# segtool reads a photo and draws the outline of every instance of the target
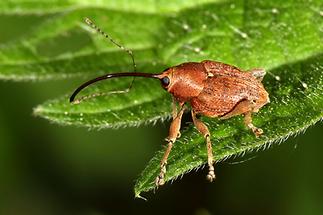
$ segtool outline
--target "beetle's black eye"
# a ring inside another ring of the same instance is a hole
[[[166,76],[162,78],[161,81],[163,87],[167,87],[169,85],[170,81],[168,77]]]

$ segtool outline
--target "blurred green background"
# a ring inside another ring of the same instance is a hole
[[[46,82],[18,82],[4,81],[0,83],[0,214],[82,214],[86,215],[115,214],[194,214],[198,215],[217,214],[282,214],[286,215],[323,214],[323,175],[322,171],[323,157],[323,127],[322,123],[311,127],[306,132],[279,145],[275,145],[268,150],[250,154],[242,158],[231,159],[216,165],[217,180],[211,184],[205,180],[206,169],[185,175],[183,179],[167,185],[156,192],[143,194],[149,202],[134,198],[133,189],[134,181],[157,150],[161,148],[168,131],[169,122],[160,123],[155,126],[146,126],[116,130],[89,131],[83,128],[63,127],[33,116],[31,109],[47,100],[71,92],[84,79],[48,81]],[[0,44],[15,39],[38,20],[13,17],[2,15],[0,22]],[[47,54],[55,51],[45,47]],[[52,45],[52,49],[58,48]]]

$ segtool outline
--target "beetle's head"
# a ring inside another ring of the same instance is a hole
[[[160,81],[162,87],[167,91],[170,86],[172,82],[173,84],[173,73],[172,68],[168,68],[166,69],[161,73],[157,75],[157,77]]]
[[[204,81],[207,77],[207,73],[203,65],[199,63],[195,63],[191,62],[192,63],[187,63],[181,64],[177,66],[165,69],[162,73],[157,76],[160,79],[162,87],[172,94],[177,100],[185,102],[196,96],[200,93],[204,86]]]

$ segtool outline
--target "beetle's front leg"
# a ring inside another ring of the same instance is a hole
[[[177,102],[175,98],[173,96],[172,99],[172,118],[174,121],[177,116],[178,114]],[[178,138],[180,138],[181,134],[180,130],[179,132],[178,130],[177,137]],[[180,105],[182,108],[183,104],[183,103],[181,103]]]
[[[185,108],[183,103],[179,112],[178,112],[176,117],[175,117],[171,123],[169,131],[169,135],[166,139],[166,140],[168,143],[168,145],[160,164],[160,166],[161,170],[159,175],[157,177],[155,183],[157,187],[163,185],[165,182],[166,166],[168,157],[172,148],[173,144],[176,140],[179,135],[180,128],[181,124],[182,115],[183,115]]]
[[[207,181],[208,179],[211,183],[216,177],[214,171],[214,167],[213,165],[214,161],[212,149],[212,144],[210,138],[210,133],[207,127],[201,120],[197,119],[196,115],[192,109],[191,113],[194,124],[199,131],[203,135],[206,140],[207,149],[208,161],[209,171],[207,177]]]

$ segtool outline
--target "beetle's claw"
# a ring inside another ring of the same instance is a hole
[[[160,174],[156,177],[155,184],[157,187],[160,186],[164,185],[165,183],[166,166],[166,165],[166,163],[162,165],[161,168]]]
[[[253,134],[254,133],[256,137],[260,137],[263,133],[263,130],[260,128],[255,127],[253,130]]]
[[[210,164],[209,167],[209,171],[206,177],[209,182],[213,182],[215,180],[216,176],[214,170],[213,164]]]
[[[164,176],[165,175],[161,174],[157,176],[155,182],[156,187],[161,186],[165,184]]]
[[[209,182],[213,182],[216,178],[214,171],[209,171],[208,175],[206,177]]]

